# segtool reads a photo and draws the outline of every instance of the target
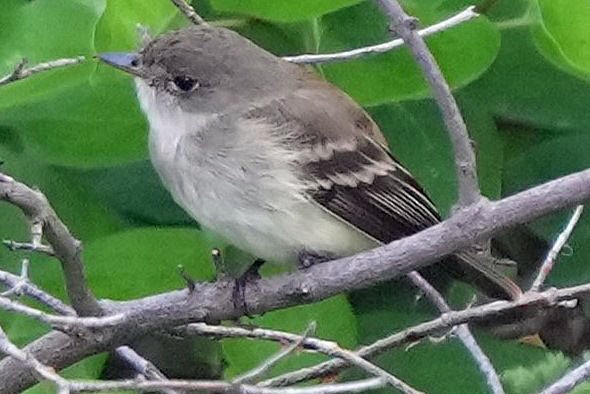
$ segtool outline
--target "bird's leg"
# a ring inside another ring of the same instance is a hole
[[[246,286],[260,279],[261,278],[259,270],[265,262],[265,260],[258,258],[252,264],[240,277],[235,280],[234,289],[233,288],[232,298],[235,308],[238,309],[243,310],[246,316],[251,317],[246,303],[245,294]]]
[[[312,252],[305,250],[298,252],[297,258],[298,262],[297,267],[300,269],[306,269],[314,265],[322,263],[333,260],[337,257],[328,252],[322,252],[320,253],[316,252]]]

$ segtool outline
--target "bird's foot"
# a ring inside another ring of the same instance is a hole
[[[232,293],[232,300],[235,308],[243,311],[244,315],[251,317],[251,315],[246,302],[245,292],[247,286],[255,282],[261,278],[259,270],[265,261],[262,259],[256,259],[253,263],[239,278],[235,279],[233,292]]]

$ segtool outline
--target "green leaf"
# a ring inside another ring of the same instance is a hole
[[[194,225],[195,221],[181,208],[173,200],[169,192],[165,190],[151,163],[146,160],[112,167],[90,169],[80,169],[76,168],[68,169],[67,174],[85,187],[109,209],[116,212],[130,222],[137,223],[161,225]]]
[[[376,105],[388,102],[425,97],[429,95],[429,90],[421,72],[406,48],[357,60],[321,66],[326,78],[342,88],[363,105]],[[476,19],[430,37],[427,42],[448,81],[453,88],[463,86],[479,77],[492,63],[500,47],[500,36],[493,24],[483,16]],[[321,21],[320,52],[335,52],[384,42],[391,39],[388,33],[388,21],[373,2],[366,2],[323,17]],[[450,11],[434,11],[429,7],[416,8],[414,13],[424,25],[447,18]]]
[[[105,10],[96,27],[95,43],[95,47],[98,52],[104,51],[129,50],[134,51],[138,45],[138,34],[137,30],[138,24],[149,29],[150,34],[155,36],[167,29],[170,24],[178,13],[177,8],[168,0],[150,0],[149,2],[138,0],[128,0],[124,1],[116,0],[109,0]]]
[[[446,212],[456,202],[456,177],[452,150],[447,132],[442,122],[439,110],[435,103],[430,100],[423,100],[371,107],[369,111],[381,128],[389,142],[392,152],[414,175],[431,197],[442,213]],[[462,100],[463,110],[469,130],[478,148],[477,156],[480,164],[478,168],[482,190],[490,198],[499,197],[501,189],[500,178],[503,146],[491,117],[481,107],[470,105],[468,100]]]
[[[212,247],[208,238],[202,233],[194,229],[176,228],[140,228],[113,234],[96,240],[86,245],[84,256],[86,260],[89,283],[97,297],[123,300],[145,296],[182,287],[184,283],[177,270],[177,265],[183,265],[189,275],[197,280],[211,280],[214,276],[214,270],[210,252]]]
[[[535,24],[533,30],[533,36],[538,49],[549,61],[562,69],[586,80],[590,80],[590,42],[588,38],[590,34],[590,1],[586,0],[536,0],[539,23]]]
[[[288,0],[209,0],[215,10],[251,16],[264,19],[287,22],[307,19],[320,16],[358,3],[364,0],[300,0],[296,1]]]
[[[335,341],[342,347],[352,349],[356,344],[356,321],[349,304],[344,296],[337,296],[315,304],[306,305],[270,312],[251,320],[254,325],[266,328],[275,329],[295,333],[303,333],[311,322],[317,322],[317,330],[313,335],[325,339]],[[281,345],[273,342],[255,341],[244,339],[227,339],[222,342],[225,358],[228,363],[225,373],[229,377],[233,377],[254,368],[281,349]],[[270,376],[312,365],[328,359],[322,355],[300,352],[296,351],[278,364],[271,371]]]
[[[466,349],[456,340],[439,342],[426,339],[409,347],[403,346],[390,350],[379,356],[371,359],[378,365],[421,391],[437,393],[485,393],[488,389]],[[351,299],[359,324],[359,334],[361,343],[366,345],[406,328],[435,317],[438,313],[433,311],[427,300],[416,301],[418,290],[403,281],[392,281],[365,290],[354,292]],[[347,379],[360,378],[360,371],[354,370],[346,374]],[[391,393],[391,388],[384,388],[374,393]]]
[[[568,74],[562,72],[546,62],[545,58],[539,54],[534,45],[528,30],[521,27],[503,30],[501,51],[491,68],[478,80],[461,90],[461,94],[467,92],[475,104],[487,110],[500,120],[501,128],[505,124],[514,124],[560,131],[575,130],[586,130],[590,120],[590,84]]]
[[[509,392],[516,394],[525,394],[539,391],[545,386],[550,384],[556,380],[564,374],[570,363],[569,359],[559,353],[556,354],[548,353],[545,358],[532,365],[522,366],[515,366],[509,369],[503,371],[502,380]]]
[[[10,72],[22,58],[26,58],[32,64],[64,57],[74,57],[82,55],[90,56],[94,54],[93,41],[94,27],[105,7],[105,0],[88,1],[84,0],[39,0],[33,1],[7,0],[2,3],[2,13],[0,13],[0,76]],[[0,87],[0,110],[23,103],[29,103],[41,99],[50,99],[59,100],[63,91],[82,82],[88,78],[93,69],[91,64],[46,72],[21,81]]]
[[[523,137],[519,140],[511,139],[509,147],[509,158],[505,164],[504,188],[506,194],[511,194],[524,188],[545,182],[551,179],[588,168],[590,164],[587,149],[590,143],[590,136],[586,131],[572,132],[560,132],[538,130],[529,133],[528,139]],[[586,241],[590,235],[590,220],[585,214],[581,219],[568,243],[573,253],[566,253],[560,257],[548,279],[548,284],[558,286],[565,286],[590,280],[590,274],[587,263],[590,252],[590,247]],[[568,210],[533,222],[530,226],[537,234],[549,241],[553,240],[567,221],[572,212]],[[511,133],[517,133],[517,129],[513,129]]]
[[[49,73],[33,78],[37,82],[28,89],[26,81],[0,88],[0,118],[0,124],[19,131],[24,137],[27,148],[37,157],[46,162],[67,166],[92,167],[117,164],[146,158],[146,129],[144,117],[139,112],[130,77],[102,65],[90,64]],[[152,1],[148,4],[140,1],[107,1],[105,10],[104,2],[76,2],[56,1],[58,6],[50,7],[48,1],[39,0],[26,7],[12,3],[13,13],[21,15],[22,20],[33,20],[37,22],[33,31],[39,30],[38,44],[31,34],[20,32],[37,45],[29,49],[19,40],[1,42],[11,42],[33,60],[94,53],[94,48],[101,50],[132,50],[136,49],[136,26],[139,21],[156,34],[170,26],[178,14],[177,9],[167,0]],[[62,15],[76,15],[73,23],[47,23],[64,19]],[[61,26],[56,32],[41,30],[38,26]],[[18,59],[17,55],[13,54],[5,58]],[[18,31],[6,30],[11,34],[17,35]],[[0,46],[0,52],[10,50]]]
[[[141,159],[147,156],[147,127],[144,119],[139,110],[130,78],[102,65],[100,72],[95,76],[94,83],[88,82],[63,90],[58,98],[52,97],[33,103],[11,108],[0,112],[0,124],[12,129],[22,136],[26,147],[32,155],[48,163],[70,166],[91,167],[110,165]]]

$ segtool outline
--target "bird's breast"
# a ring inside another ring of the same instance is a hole
[[[256,256],[275,261],[292,261],[301,250],[328,252],[335,255],[348,255],[375,244],[313,203],[305,194],[305,184],[299,179],[294,161],[294,153],[287,150],[271,138],[264,138],[264,131],[253,129],[262,125],[252,125],[248,127],[203,120],[203,125],[201,129],[183,133],[170,129],[172,125],[156,128],[151,122],[150,151],[152,161],[164,184],[175,200],[180,205],[198,222],[240,248]]]

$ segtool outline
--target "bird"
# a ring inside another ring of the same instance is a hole
[[[265,261],[289,263],[304,268],[316,263],[354,254],[411,235],[441,222],[441,217],[431,199],[412,175],[393,155],[379,127],[366,111],[342,90],[318,76],[312,69],[285,61],[232,30],[204,24],[166,33],[152,40],[137,52],[100,54],[101,61],[133,75],[140,106],[148,121],[150,158],[165,187],[180,206],[201,225],[241,249]],[[460,252],[442,259],[438,266],[494,298],[515,299],[522,293],[518,286],[475,253]]]

